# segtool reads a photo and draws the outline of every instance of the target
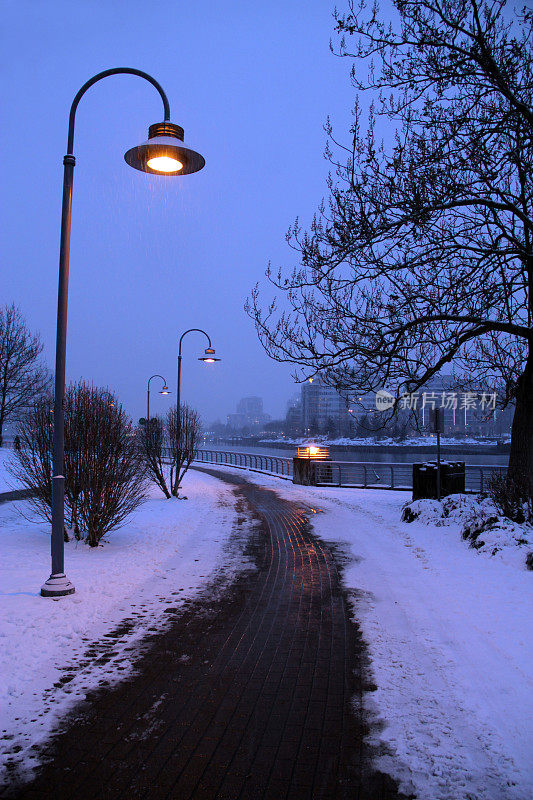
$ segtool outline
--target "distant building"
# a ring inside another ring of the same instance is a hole
[[[294,397],[288,402],[285,420],[285,430],[288,435],[299,435],[302,431],[302,403],[300,395]]]
[[[514,412],[514,405],[504,409],[499,408],[497,392],[488,388],[465,390],[458,387],[456,378],[452,375],[441,375],[433,378],[418,391],[419,398],[417,412],[418,419],[424,428],[429,424],[429,409],[440,408],[444,415],[444,425],[445,433],[460,436],[500,436],[509,433]]]
[[[257,432],[263,429],[264,425],[271,420],[271,416],[263,412],[263,400],[259,397],[254,396],[242,398],[238,403],[235,413],[228,414],[227,419],[228,427],[236,431],[241,431],[246,430],[250,432]]]
[[[499,408],[497,392],[489,388],[469,389],[460,388],[456,377],[449,374],[435,376],[415,392],[402,396],[399,405],[398,419],[408,420],[410,414],[414,415],[422,431],[428,431],[430,424],[430,411],[438,409],[443,413],[445,434],[453,436],[501,436],[509,433],[514,411],[514,405],[504,409]]]
[[[301,411],[302,427],[304,435],[311,435],[321,433],[326,433],[333,436],[343,435],[350,424],[350,419],[346,399],[334,388],[323,384],[318,376],[301,385]]]

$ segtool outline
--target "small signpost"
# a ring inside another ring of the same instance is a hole
[[[440,436],[444,431],[444,414],[443,409],[437,408],[433,409],[430,409],[429,414],[431,431],[436,434],[437,438],[437,500],[441,500],[441,461],[440,440]]]

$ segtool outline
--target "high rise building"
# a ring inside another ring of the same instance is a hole
[[[263,401],[261,397],[252,396],[243,398],[237,404],[236,412],[228,415],[227,420],[228,426],[234,430],[239,431],[247,428],[250,432],[259,431],[264,427],[265,423],[271,420],[271,416],[263,412]]]
[[[302,426],[304,434],[326,433],[336,435],[342,435],[350,421],[346,400],[335,388],[323,384],[318,376],[301,385]]]

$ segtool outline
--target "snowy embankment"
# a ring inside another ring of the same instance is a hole
[[[372,436],[364,437],[341,437],[330,439],[323,435],[318,435],[313,437],[287,438],[265,438],[258,441],[261,445],[277,443],[296,446],[305,446],[318,443],[331,447],[337,446],[380,447],[398,446],[403,447],[436,447],[436,439],[434,435],[407,437],[403,439],[387,437],[376,438]],[[441,436],[441,446],[453,446],[470,445],[492,447],[498,443],[498,439],[474,438],[469,436],[457,437],[451,437]]]
[[[353,617],[360,626],[369,651],[375,691],[366,693],[367,710],[377,724],[376,746],[384,745],[389,752],[378,757],[382,769],[398,778],[404,791],[415,791],[419,800],[529,800],[533,795],[533,764],[531,738],[533,713],[532,614],[533,574],[524,568],[527,546],[508,540],[504,546],[501,531],[498,550],[493,557],[489,548],[472,549],[461,537],[462,518],[451,515],[444,525],[429,521],[401,522],[402,507],[410,497],[406,492],[356,489],[330,489],[294,486],[278,479],[249,473],[249,478],[315,510],[311,520],[317,535],[349,556],[342,576],[353,605]]]
[[[77,541],[65,544],[65,569],[76,590],[75,595],[55,600],[40,597],[39,591],[50,570],[50,545],[49,526],[31,524],[19,515],[15,506],[29,514],[28,506],[23,502],[0,504],[0,717],[1,768],[14,753],[27,769],[34,764],[32,746],[46,738],[69,708],[85,696],[86,692],[126,677],[131,670],[129,655],[154,628],[159,629],[169,618],[163,612],[170,602],[173,608],[196,596],[206,585],[214,581],[222,583],[247,565],[237,544],[229,542],[237,518],[231,488],[208,476],[191,473],[183,481],[187,500],[165,500],[158,491],[127,520],[124,527],[105,536],[106,544],[95,549]],[[92,646],[119,626],[119,632],[108,639],[109,647],[90,653]]]

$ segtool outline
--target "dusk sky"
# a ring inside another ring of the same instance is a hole
[[[189,327],[206,328],[222,361],[211,367],[197,361],[207,343],[195,333],[184,341],[182,399],[197,407],[206,422],[227,416],[242,396],[262,395],[266,413],[284,416],[287,399],[297,391],[289,366],[276,364],[263,351],[242,305],[255,282],[262,279],[269,259],[276,265],[293,265],[295,256],[285,243],[285,233],[296,217],[306,226],[327,190],[324,123],[329,113],[339,134],[348,130],[353,97],[349,79],[350,62],[332,56],[328,45],[333,32],[332,5],[326,0],[204,3],[113,1],[3,0],[2,31],[3,179],[1,303],[18,303],[31,327],[42,334],[46,364],[53,370],[62,179],[69,107],[80,86],[96,72],[116,66],[136,67],[150,73],[163,85],[171,103],[171,120],[185,128],[185,142],[204,155],[207,167],[197,174],[174,179],[154,177],[129,168],[123,152],[147,139],[148,126],[164,118],[157,91],[138,76],[112,76],[93,86],[80,102],[76,120],[74,189],[70,271],[67,380],[82,378],[115,391],[135,420],[145,412],[147,378],[154,372],[164,375],[175,395],[178,336]],[[152,413],[165,411],[169,400],[153,394]]]

